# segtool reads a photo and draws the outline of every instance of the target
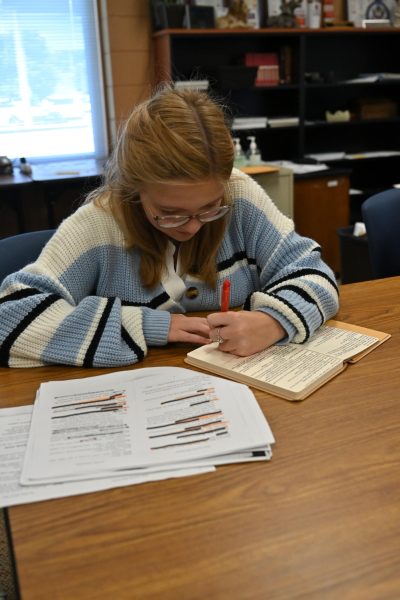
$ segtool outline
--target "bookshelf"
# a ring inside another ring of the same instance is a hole
[[[209,80],[210,88],[229,105],[233,117],[265,116],[269,119],[289,117],[292,122],[298,117],[297,124],[238,131],[245,147],[247,135],[255,135],[264,160],[304,160],[310,155],[329,154],[332,158],[327,162],[334,168],[351,169],[350,186],[361,191],[352,201],[350,221],[358,220],[361,202],[370,195],[400,182],[400,78],[380,81],[347,82],[367,73],[400,73],[400,29],[327,28],[323,29],[268,29],[255,30],[179,29],[162,30],[153,34],[155,77],[156,82],[196,78]],[[246,53],[275,53],[279,58],[282,84],[257,87],[244,75],[243,60]],[[325,112],[333,112],[349,110],[351,117],[349,121],[327,122]],[[376,110],[365,117],[362,103],[372,103]],[[384,105],[392,107],[389,115],[384,112]]]

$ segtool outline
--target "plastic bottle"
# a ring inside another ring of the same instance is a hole
[[[28,162],[25,157],[21,157],[23,158],[20,158],[20,162],[19,166],[20,168],[20,172],[26,175],[28,175],[32,174],[32,168],[30,164]]]
[[[240,141],[240,138],[234,138],[234,145],[235,153],[234,166],[239,168],[246,165],[247,161],[245,154],[243,151]]]
[[[248,154],[248,159],[249,163],[253,165],[262,163],[261,156],[261,154],[255,140],[255,136],[248,136],[247,139],[251,141],[250,142]]]
[[[308,0],[307,5],[307,26],[311,28],[321,28],[321,20],[322,6],[320,0]]]

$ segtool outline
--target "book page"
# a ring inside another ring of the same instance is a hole
[[[339,358],[341,361],[345,361],[377,343],[380,339],[375,335],[368,335],[365,333],[366,329],[360,328],[356,331],[355,328],[348,329],[342,328],[340,324],[330,326],[328,321],[328,324],[318,329],[306,345],[308,349],[326,355]]]
[[[351,363],[357,362],[379,345],[390,338],[390,334],[376,330],[339,321],[333,320],[328,320],[323,328],[335,329],[339,331],[346,332],[336,336],[331,330],[328,334],[331,338],[329,345],[329,353],[336,355],[340,354],[342,360]],[[331,348],[333,342],[336,348]]]
[[[333,356],[324,356],[303,346],[292,344],[281,346],[275,346],[247,357],[238,357],[227,353],[221,352],[216,344],[211,344],[199,348],[188,354],[189,358],[194,358],[204,364],[205,369],[208,365],[221,368],[227,372],[232,371],[240,375],[266,384],[265,389],[269,389],[272,386],[278,389],[287,390],[294,394],[299,393],[319,379],[327,377],[343,368],[343,361]],[[197,361],[192,363],[197,365]]]
[[[259,382],[264,384],[263,389],[278,393],[287,391],[293,396],[298,396],[304,391],[315,387],[316,383],[325,381],[344,368],[344,362],[367,351],[387,339],[388,335],[361,327],[353,326],[331,320],[329,325],[324,325],[317,330],[311,339],[304,344],[297,344],[277,345],[255,354],[244,358],[221,352],[216,344],[201,347],[191,352],[187,356],[189,363],[216,372],[226,374],[229,378],[229,371],[240,375],[239,380],[255,385]],[[376,335],[366,335],[372,332]]]

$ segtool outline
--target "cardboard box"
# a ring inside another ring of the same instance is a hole
[[[387,98],[360,98],[359,103],[358,114],[360,119],[378,119],[393,118],[397,116],[397,103],[394,101]]]

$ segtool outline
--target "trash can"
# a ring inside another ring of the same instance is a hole
[[[340,243],[341,270],[340,275],[341,283],[345,284],[373,279],[370,262],[367,236],[353,236],[353,225],[349,226],[343,227],[337,229]]]

